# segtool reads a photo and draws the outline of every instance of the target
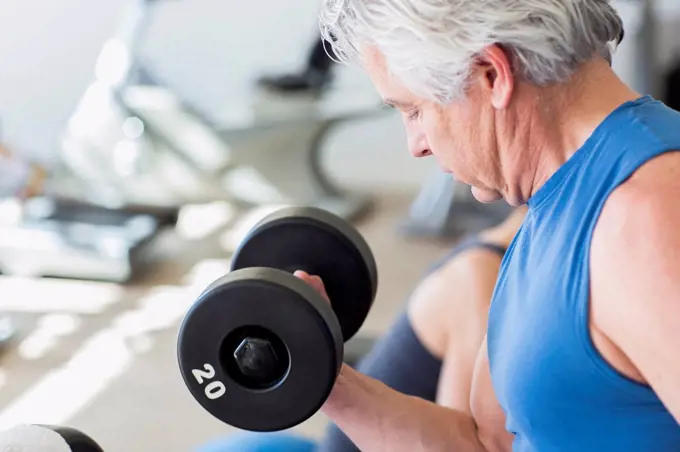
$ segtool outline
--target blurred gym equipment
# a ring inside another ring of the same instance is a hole
[[[258,79],[258,84],[263,88],[282,95],[295,95],[304,94],[319,95],[328,89],[333,79],[334,60],[327,54],[333,50],[331,45],[317,35],[307,57],[307,62],[304,68],[298,72],[286,73],[278,75],[263,76]]]
[[[624,25],[625,37],[615,54],[613,61],[613,67],[617,73],[631,88],[640,93],[660,97],[662,84],[660,73],[657,63],[657,47],[656,30],[658,26],[657,9],[658,5],[656,0],[613,0],[612,4],[620,14]]]
[[[25,158],[20,158],[12,152],[6,144],[2,142],[2,124],[0,121],[0,199],[8,197],[16,197],[22,199],[29,197],[34,196],[43,190],[43,186],[47,177],[47,170],[40,165]]]
[[[172,213],[168,213],[164,223],[162,215],[155,216],[147,212],[137,212],[130,210],[112,209],[72,200],[46,197],[35,197],[22,202],[8,201],[0,205],[0,259],[0,269],[3,273],[31,277],[54,277],[109,281],[124,283],[143,273],[148,263],[148,245],[163,227],[173,223]]]
[[[8,349],[12,343],[12,341],[15,337],[17,331],[12,317],[8,314],[0,313],[0,354],[4,353]]]
[[[504,202],[500,201],[492,204],[482,204],[473,197],[469,186],[460,183],[454,180],[451,175],[438,170],[426,180],[411,207],[407,218],[399,226],[400,232],[406,236],[415,237],[451,238],[464,234],[477,232],[500,222],[511,212],[511,207]]]
[[[3,181],[0,188],[0,273],[36,277],[58,277],[126,282],[142,271],[145,264],[145,247],[164,227],[174,225],[177,220],[178,209],[128,206],[110,208],[88,202],[61,197],[50,193],[49,183],[53,182],[44,169],[12,152],[7,146],[0,144],[0,177]]]
[[[344,218],[355,218],[371,207],[368,197],[341,192],[322,169],[321,150],[325,139],[335,126],[380,112],[373,99],[357,101],[345,95],[319,100],[256,96],[252,106],[231,127],[223,127],[188,102],[150,70],[138,53],[152,10],[161,0],[132,0],[117,33],[103,45],[95,67],[95,78],[80,100],[63,133],[60,160],[62,164],[28,193],[12,191],[22,202],[12,199],[0,204],[0,272],[24,276],[46,276],[128,282],[151,264],[146,258],[148,246],[163,228],[175,225],[180,206],[223,200],[245,207],[264,205],[306,205],[319,207]],[[7,159],[3,168],[13,176],[2,181],[14,185],[27,178],[26,166]]]
[[[333,184],[322,168],[320,160],[323,141],[337,125],[380,112],[372,101],[360,105],[327,101],[334,108],[325,108],[323,103],[314,102],[302,108],[298,104],[280,99],[256,98],[251,111],[244,112],[240,121],[223,126],[180,96],[178,92],[165,83],[144,64],[139,49],[151,12],[160,0],[133,0],[117,33],[105,43],[97,61],[94,81],[86,90],[70,120],[63,137],[63,160],[74,181],[97,187],[92,196],[119,204],[132,203],[146,205],[171,206],[225,200],[248,206],[273,204],[306,205],[319,207],[345,218],[354,217],[364,212],[369,205],[368,198],[344,192]]]

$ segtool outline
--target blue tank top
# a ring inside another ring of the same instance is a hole
[[[608,116],[587,141],[529,200],[527,217],[504,257],[490,311],[488,331],[488,350],[494,390],[507,418],[506,428],[515,435],[513,450],[517,452],[539,451],[610,452],[645,452],[680,451],[680,427],[650,387],[633,381],[619,373],[604,360],[594,346],[590,337],[588,317],[589,289],[589,255],[592,233],[605,202],[610,194],[644,163],[665,152],[680,149],[680,114],[648,96],[622,105]]]

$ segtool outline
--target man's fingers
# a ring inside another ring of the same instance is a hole
[[[328,298],[325,288],[324,284],[320,277],[314,275],[310,275],[304,271],[298,270],[293,274],[297,277],[301,279],[309,284],[326,298]]]

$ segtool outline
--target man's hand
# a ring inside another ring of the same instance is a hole
[[[330,301],[323,282],[319,276],[310,275],[303,271],[299,270],[294,273],[294,275],[304,281],[310,285],[315,289],[330,303]]]

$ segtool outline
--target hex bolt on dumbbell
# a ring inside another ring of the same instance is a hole
[[[260,379],[266,379],[270,375],[275,372],[279,364],[279,360],[275,351],[271,343],[265,339],[254,337],[247,337],[241,343],[234,352],[233,356],[242,374],[247,378]]]

